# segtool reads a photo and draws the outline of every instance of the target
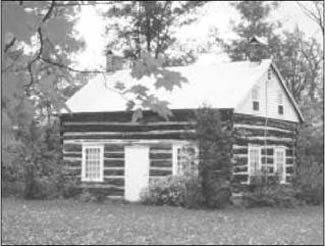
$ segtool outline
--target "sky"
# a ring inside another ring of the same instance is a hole
[[[197,44],[201,45],[205,43],[210,32],[211,28],[216,28],[218,33],[219,37],[228,40],[236,38],[236,36],[232,31],[232,26],[231,21],[238,22],[239,18],[238,14],[235,8],[230,5],[228,1],[211,1],[204,6],[200,11],[202,15],[197,22],[177,30],[177,37],[179,41],[185,45],[193,45]],[[82,7],[78,22],[76,25],[76,29],[80,36],[85,40],[86,46],[84,51],[77,55],[76,59],[79,63],[78,68],[99,69],[104,67],[105,63],[105,59],[103,51],[105,46],[106,41],[109,37],[105,36],[105,21],[100,15],[101,11],[105,9],[105,5],[100,5],[95,8],[92,6],[86,5]],[[295,1],[282,1],[278,9],[271,15],[270,20],[277,20],[281,21],[283,25],[283,29],[292,31],[296,25],[305,32],[307,36],[313,36],[318,38],[322,43],[322,37],[320,33],[319,28],[316,24],[305,15]],[[303,3],[308,5],[308,2]]]

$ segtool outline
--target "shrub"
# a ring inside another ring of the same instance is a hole
[[[58,184],[55,179],[56,178],[45,176],[41,176],[43,177],[35,177],[27,182],[27,186],[25,186],[24,198],[29,199],[52,199],[58,197],[60,194],[59,187],[58,189]]]
[[[78,187],[78,184],[77,180],[73,179],[66,179],[63,184],[62,190],[62,194],[64,198],[73,198],[80,194],[81,192],[81,188]]]
[[[18,181],[11,182],[9,181],[2,181],[1,184],[1,189],[2,189],[1,193],[2,197],[15,196],[19,197],[24,195],[25,186],[24,182]]]
[[[295,207],[301,203],[295,198],[297,193],[294,188],[290,185],[286,185],[274,184],[276,185],[263,186],[253,191],[248,191],[243,194],[243,198],[244,206],[249,207]]]
[[[201,192],[200,183],[196,177],[178,176],[168,176],[162,179],[151,183],[148,188],[143,191],[141,195],[141,200],[144,204],[159,205],[182,206],[182,207],[193,208],[200,207],[202,199]]]
[[[304,202],[309,205],[322,205],[324,201],[324,186],[322,185],[316,187],[312,187],[312,186],[307,185],[302,187],[301,187],[297,193],[296,198]]]

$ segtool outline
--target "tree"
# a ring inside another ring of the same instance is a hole
[[[322,33],[324,37],[324,7],[322,2],[320,1],[310,1],[311,3],[309,7],[304,3],[297,1],[297,3],[307,16],[319,26],[322,32]]]
[[[191,13],[199,7],[204,5],[207,1],[179,1],[175,2],[171,1],[125,1],[121,2],[115,2],[104,15],[112,23],[112,18],[116,18],[117,22],[107,26],[108,33],[113,33],[115,32],[118,38],[109,42],[107,45],[109,49],[123,49],[125,57],[139,58],[142,51],[146,51],[157,59],[160,56],[164,55],[165,51],[177,40],[173,36],[172,28],[176,25],[180,26],[192,23],[196,18]],[[121,19],[128,22],[128,24],[121,25],[120,21]]]
[[[284,38],[279,45],[279,50],[277,51],[274,59],[281,73],[285,79],[287,86],[294,97],[299,103],[303,103],[303,97],[308,97],[309,101],[315,103],[322,98],[321,92],[323,87],[322,80],[322,66],[323,62],[322,53],[322,49],[319,43],[314,38],[306,39],[303,32],[297,28],[292,32],[284,32]],[[304,103],[306,103],[305,99]]]
[[[240,15],[241,22],[234,26],[233,30],[239,37],[238,39],[234,40],[229,44],[224,44],[226,51],[232,60],[236,61],[245,60],[249,56],[248,41],[252,36],[256,36],[265,38],[268,45],[268,52],[265,52],[261,58],[269,58],[270,54],[275,54],[278,47],[279,37],[273,33],[277,27],[281,27],[279,22],[273,23],[268,22],[267,19],[272,11],[278,7],[278,3],[276,2],[250,1],[241,1],[233,3],[233,5],[238,11]]]

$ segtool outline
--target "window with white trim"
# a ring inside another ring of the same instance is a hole
[[[276,171],[278,174],[280,178],[280,183],[285,183],[286,181],[286,173],[285,156],[285,149],[280,147],[276,147],[278,148],[275,148],[275,158],[274,156],[275,162],[275,167]]]
[[[103,180],[103,163],[104,147],[101,145],[85,145],[87,146],[83,146],[82,153],[82,181],[97,182],[102,182]]]
[[[197,174],[198,172],[198,149],[196,146],[192,145],[182,145],[184,146],[178,145],[174,145],[173,148],[173,175],[184,175],[186,171],[187,172],[191,172],[193,174]]]
[[[250,175],[256,175],[257,173],[260,169],[261,157],[260,152],[261,154],[261,148],[258,146],[249,146],[248,158],[249,164],[249,169]]]

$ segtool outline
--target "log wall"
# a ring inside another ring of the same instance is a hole
[[[248,182],[248,145],[253,144],[261,147],[261,163],[271,171],[273,171],[274,157],[274,148],[280,146],[285,148],[286,152],[286,157],[285,162],[287,174],[286,177],[287,182],[290,182],[295,169],[295,154],[297,134],[297,123],[282,120],[270,119],[266,119],[262,117],[256,117],[235,113],[233,117],[234,121],[233,130],[233,135],[236,143],[233,146],[233,174],[235,179],[244,183]]]
[[[171,175],[173,170],[172,163],[172,147],[174,143],[188,142],[193,137],[195,126],[195,114],[193,110],[173,110],[173,117],[168,121],[163,120],[154,113],[147,111],[144,112],[144,117],[141,122],[135,123],[131,122],[132,116],[132,112],[91,113],[65,114],[61,116],[61,135],[63,146],[63,155],[65,166],[67,176],[76,178],[81,188],[96,189],[105,189],[108,196],[115,197],[123,197],[125,180],[124,177],[124,146],[132,144],[145,144],[149,146],[150,167],[149,174],[150,181],[156,180],[167,175]],[[104,182],[81,182],[82,146],[85,143],[96,143],[104,145]],[[228,119],[232,112],[228,110],[222,110],[221,115],[222,119]]]

